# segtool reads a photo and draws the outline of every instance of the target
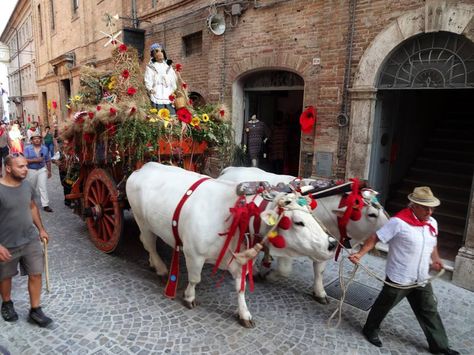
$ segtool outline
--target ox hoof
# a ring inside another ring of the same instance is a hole
[[[267,274],[262,274],[258,273],[253,276],[254,281],[257,282],[262,283],[267,281],[267,276],[268,272]]]
[[[252,320],[248,320],[239,318],[239,324],[246,328],[255,328],[255,322]]]
[[[193,309],[198,306],[198,302],[196,300],[190,301],[192,302],[184,300],[183,299],[183,303],[185,307],[189,309]]]
[[[328,297],[327,296],[321,297],[316,296],[313,292],[313,299],[319,303],[322,304],[329,304],[330,302]]]

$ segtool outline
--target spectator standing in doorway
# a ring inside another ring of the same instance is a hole
[[[49,212],[54,212],[49,206],[49,199],[47,189],[47,179],[51,178],[52,174],[51,169],[51,160],[48,149],[45,145],[42,144],[42,138],[40,134],[36,134],[31,137],[31,144],[26,147],[24,153],[28,163],[28,179],[34,188],[39,191],[42,207],[44,211]]]
[[[31,308],[29,314],[29,321],[43,327],[47,326],[53,321],[43,313],[40,304],[42,280],[42,274],[44,267],[44,260],[40,240],[48,243],[49,237],[42,223],[39,211],[34,201],[34,190],[29,182],[25,181],[28,171],[26,159],[19,153],[15,153],[6,157],[5,176],[0,179],[0,234],[0,293],[2,298],[1,313],[4,320],[11,323],[18,319],[11,296],[12,282],[12,277],[18,273],[18,263],[22,275],[28,275],[28,287]],[[37,233],[34,226],[39,230],[39,239]]]

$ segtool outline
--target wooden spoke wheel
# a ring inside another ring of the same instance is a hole
[[[92,241],[98,249],[106,253],[110,253],[114,251],[119,243],[122,233],[124,221],[123,212],[118,199],[118,191],[115,183],[108,173],[102,169],[95,169],[88,175],[84,190],[84,206],[86,213],[86,221],[89,231],[90,237]]]

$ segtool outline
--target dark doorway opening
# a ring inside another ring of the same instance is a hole
[[[372,177],[384,186],[379,187],[382,191],[386,190],[386,200],[385,207],[391,214],[405,207],[408,203],[407,196],[416,186],[429,186],[442,203],[435,211],[433,216],[439,223],[438,245],[441,256],[449,260],[454,260],[458,250],[462,246],[474,168],[474,108],[472,104],[474,97],[474,89],[442,90],[417,89],[419,90],[382,90],[378,97],[377,106],[378,124],[374,136],[374,146],[372,158]]]
[[[65,79],[61,80],[60,92],[61,102],[61,112],[63,117],[67,117],[67,109],[66,105],[68,104],[69,99],[71,96],[71,81],[68,79]]]
[[[299,124],[299,117],[302,111],[303,99],[303,90],[246,90],[245,94],[248,107],[248,115],[247,120],[254,115],[261,121],[265,123],[268,129],[268,139],[263,147],[263,156],[258,162],[258,166],[264,170],[280,174],[286,174],[296,176],[300,175],[299,174],[300,140],[301,136]]]

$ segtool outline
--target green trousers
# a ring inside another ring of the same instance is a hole
[[[431,351],[441,351],[449,348],[447,335],[437,309],[437,302],[434,296],[432,287],[429,282],[425,287],[420,287],[409,289],[399,289],[386,285],[383,288],[376,300],[370,311],[363,330],[372,334],[378,334],[381,323],[392,308],[396,306],[402,299],[406,297],[426,337]]]

